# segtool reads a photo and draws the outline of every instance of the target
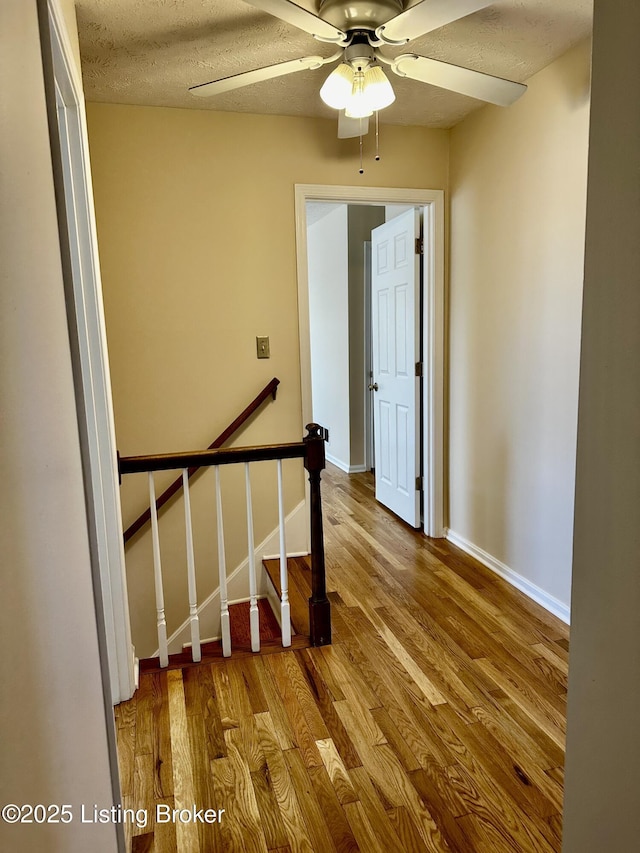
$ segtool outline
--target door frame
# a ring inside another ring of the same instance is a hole
[[[444,536],[444,382],[445,360],[445,255],[444,232],[445,213],[444,190],[295,184],[295,215],[300,359],[303,426],[312,419],[312,401],[307,230],[306,203],[310,201],[327,201],[370,205],[403,204],[424,207],[424,247],[422,310],[423,346],[423,413],[422,452],[425,475],[423,481],[424,531],[426,535],[440,538]]]
[[[50,116],[50,131],[64,272],[65,293],[83,463],[99,637],[111,703],[116,704],[133,696],[137,678],[135,652],[131,639],[126,579],[114,419],[89,155],[87,127],[82,86],[58,0],[40,0],[46,7],[49,33],[43,33],[43,38],[49,37],[51,66],[46,76],[53,89],[49,109],[63,112],[64,130],[55,136],[55,119]]]

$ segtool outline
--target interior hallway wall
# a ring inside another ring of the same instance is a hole
[[[349,357],[350,339],[349,335],[350,315],[349,306],[348,225],[346,204],[318,204],[313,207],[322,211],[308,227],[309,323],[310,335],[313,420],[329,430],[329,438],[325,449],[328,460],[347,472],[351,463],[350,442]]]
[[[385,221],[385,207],[370,205],[348,205],[349,300],[349,370],[350,392],[350,455],[352,471],[364,471],[366,450],[365,414],[366,408],[365,395],[372,394],[368,389],[369,379],[365,374],[365,348],[367,337],[365,333],[365,323],[371,323],[371,318],[365,315],[365,265],[364,242],[371,242],[371,231]]]
[[[640,833],[640,731],[637,720],[640,697],[640,265],[640,55],[638,48],[640,5],[623,0],[595,0],[594,19],[592,111],[590,135],[589,168],[577,466],[565,804],[563,853],[595,853],[636,850]]]
[[[368,380],[365,373],[366,324],[372,322],[365,309],[365,278],[364,243],[371,241],[371,231],[385,220],[385,207],[373,205],[314,203],[306,207],[311,216],[308,227],[309,313],[313,419],[329,429],[329,440],[326,446],[327,459],[347,473],[365,471],[365,415]]]
[[[583,272],[589,104],[590,47],[584,42],[530,79],[528,92],[509,109],[486,106],[454,128],[451,134],[450,415],[450,529],[457,539],[490,560],[559,613],[568,617],[571,572],[581,304]]]

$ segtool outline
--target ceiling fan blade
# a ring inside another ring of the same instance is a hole
[[[517,100],[527,89],[526,85],[436,60],[412,54],[405,54],[397,57],[390,63],[393,71],[401,77],[406,77],[501,106],[508,106]]]
[[[359,118],[355,118],[347,117],[344,110],[340,110],[338,118],[338,138],[343,139],[367,135],[369,127],[369,117]]]
[[[481,9],[491,5],[491,0],[422,0],[422,2],[411,7],[377,29],[376,34],[380,39],[390,44],[401,44],[437,29]]]
[[[189,92],[198,96],[207,97],[220,94],[270,79],[304,70],[319,68],[327,61],[322,56],[311,56],[280,63],[223,78],[189,88]]]
[[[303,8],[288,0],[244,0],[249,4],[293,25],[322,41],[344,43],[347,39],[347,34]]]

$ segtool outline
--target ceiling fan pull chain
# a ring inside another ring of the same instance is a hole
[[[361,132],[359,139],[359,144],[360,164],[359,173],[361,176],[364,172],[363,165],[363,137]],[[362,119],[359,120],[362,122]]]
[[[375,111],[375,132],[376,146],[375,161],[380,161],[379,146],[379,111]]]

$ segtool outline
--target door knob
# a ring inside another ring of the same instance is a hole
[[[378,387],[379,387],[377,383],[373,383],[368,385],[369,390],[378,391]]]

